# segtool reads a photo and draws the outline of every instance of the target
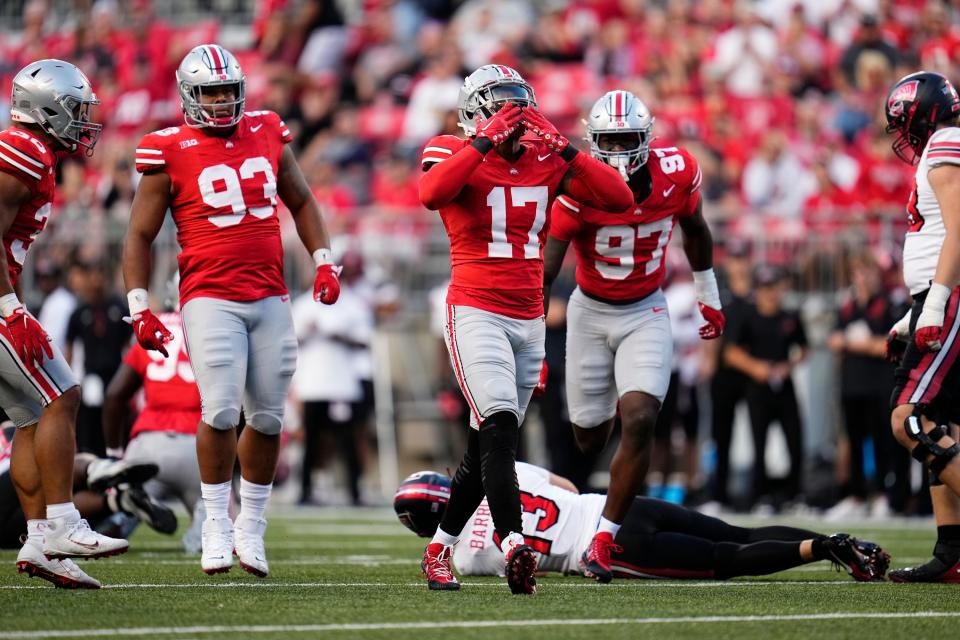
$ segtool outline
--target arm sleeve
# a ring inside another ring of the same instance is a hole
[[[580,210],[579,204],[566,196],[560,195],[555,200],[552,207],[549,232],[552,237],[564,242],[570,242],[578,233],[580,226],[580,221],[578,217]]]
[[[419,183],[419,194],[422,205],[431,210],[436,210],[448,204],[460,193],[472,173],[483,161],[484,155],[471,145],[466,145],[457,150],[453,149],[451,144],[442,139],[447,137],[430,139],[423,151],[421,163],[424,172]]]
[[[628,209],[633,203],[633,194],[628,185],[616,170],[584,153],[579,151],[570,163],[571,178],[566,192],[573,200],[607,211],[619,212]]]

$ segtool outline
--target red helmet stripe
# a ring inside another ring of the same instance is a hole
[[[225,67],[224,59],[219,50],[219,47],[215,45],[207,46],[215,71],[222,71]]]
[[[625,115],[624,110],[624,91],[617,91],[617,102],[616,115],[621,118]]]

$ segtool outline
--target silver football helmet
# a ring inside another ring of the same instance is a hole
[[[10,118],[16,122],[36,124],[68,150],[73,152],[80,146],[86,148],[88,155],[92,152],[100,136],[102,125],[90,121],[90,107],[99,103],[85,74],[73,64],[55,59],[44,59],[29,64],[13,77]]]
[[[245,77],[239,64],[233,54],[217,44],[205,44],[193,48],[184,58],[176,72],[178,86],[185,122],[190,127],[231,127],[237,124],[243,117],[245,97]],[[226,85],[235,85],[234,100],[204,106],[202,98],[204,93]],[[221,115],[228,110],[229,114]]]
[[[590,142],[591,155],[617,169],[626,180],[648,161],[653,126],[655,119],[645,104],[629,91],[615,90],[607,93],[594,104],[585,123],[587,134],[586,140]],[[625,148],[616,150],[605,148],[607,144],[602,144],[601,137],[609,134],[636,134],[630,137],[630,144]]]
[[[482,66],[465,78],[458,97],[458,107],[459,125],[469,137],[476,135],[477,115],[484,119],[489,118],[507,102],[513,102],[520,106],[530,106],[537,107],[535,93],[531,85],[513,68],[503,65],[490,64]]]

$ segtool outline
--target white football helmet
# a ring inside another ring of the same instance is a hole
[[[217,44],[205,44],[193,48],[184,58],[176,72],[179,92],[186,125],[193,127],[231,127],[237,124],[243,117],[245,97],[245,77],[239,64],[233,54]],[[226,85],[235,85],[234,100],[217,104],[217,108],[233,108],[230,116],[217,116],[209,106],[205,109],[201,99],[205,90]]]
[[[593,106],[588,117],[585,121],[587,134],[586,140],[590,142],[591,155],[617,169],[626,180],[648,161],[653,126],[655,119],[642,101],[630,92],[621,90],[613,90],[601,97]],[[622,150],[611,150],[602,148],[600,142],[601,135],[636,133],[636,144]]]
[[[491,64],[482,66],[466,77],[459,93],[458,106],[459,125],[469,137],[476,135],[477,115],[484,119],[489,118],[501,108],[508,100],[522,106],[532,106],[536,108],[537,104],[534,90],[515,69],[504,65]]]
[[[36,124],[70,151],[75,151],[79,145],[86,148],[88,154],[92,153],[101,133],[102,125],[90,121],[90,107],[99,103],[85,74],[73,64],[55,59],[45,59],[31,63],[16,74],[12,82],[11,121]]]

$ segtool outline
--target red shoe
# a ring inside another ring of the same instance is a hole
[[[505,557],[505,573],[508,584],[513,594],[519,594],[536,595],[536,580],[535,575],[537,568],[537,560],[533,549],[525,544],[516,544],[509,549]]]
[[[623,551],[622,547],[614,543],[613,536],[608,532],[598,532],[593,538],[587,550],[583,552],[579,564],[581,569],[586,577],[592,577],[602,583],[608,583],[614,578],[611,566],[611,552],[619,553]]]
[[[461,586],[452,572],[450,559],[452,548],[438,543],[432,543],[426,546],[421,566],[422,571],[427,579],[429,590],[459,590]]]

